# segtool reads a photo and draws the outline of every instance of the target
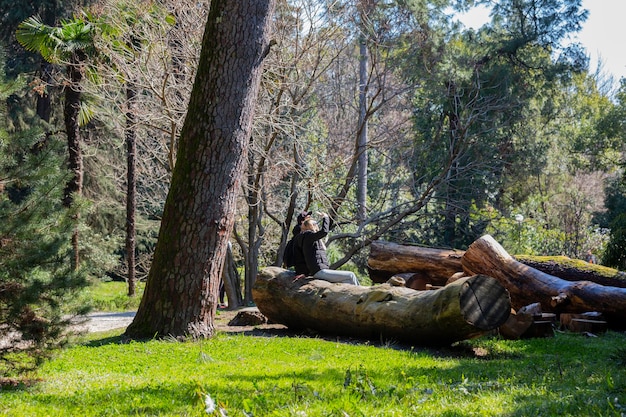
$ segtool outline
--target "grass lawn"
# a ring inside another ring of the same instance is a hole
[[[145,286],[145,282],[137,282],[136,289],[136,297],[127,297],[128,290],[128,286],[125,282],[113,281],[101,281],[95,280],[88,288],[84,290],[80,298],[75,302],[81,305],[89,304],[94,311],[133,311],[137,309]]]
[[[453,349],[422,349],[390,345],[376,346],[360,341],[332,341],[311,337],[278,337],[270,331],[263,336],[223,333],[210,340],[182,343],[170,341],[122,342],[119,331],[91,335],[82,342],[62,351],[32,376],[38,383],[0,391],[0,416],[206,416],[205,401],[207,393],[219,405],[212,415],[220,416],[220,406],[228,416],[620,416],[626,414],[626,335],[614,331],[597,337],[558,333],[554,338],[513,341],[485,338],[463,343]]]

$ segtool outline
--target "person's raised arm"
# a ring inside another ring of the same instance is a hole
[[[311,236],[313,240],[318,240],[323,238],[329,233],[330,227],[330,220],[329,216],[325,213],[317,213],[321,218],[319,226],[319,229],[315,232]]]

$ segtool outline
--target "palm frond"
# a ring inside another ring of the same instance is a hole
[[[45,25],[38,16],[32,16],[19,24],[16,33],[16,38],[21,45],[28,51],[40,53],[45,60],[52,63],[57,62],[55,54],[56,49],[55,44],[58,44],[58,38],[55,34],[55,28]]]
[[[44,24],[38,16],[34,16],[27,19],[19,25],[16,33],[16,37],[19,43],[26,49],[32,52],[40,53],[45,60],[52,63],[68,62],[73,55],[83,53],[89,55],[94,52],[94,38],[96,31],[95,25],[88,20],[76,18],[61,21],[60,25],[56,27],[52,27]]]
[[[88,124],[94,117],[95,113],[94,108],[86,101],[81,101],[80,106],[78,117],[78,121],[80,126],[84,126]]]

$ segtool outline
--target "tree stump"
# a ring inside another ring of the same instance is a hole
[[[608,324],[601,313],[597,312],[588,312],[579,314],[573,313],[562,313],[559,318],[560,324],[560,329],[567,330],[574,332],[605,333],[608,327]]]
[[[583,319],[572,319],[568,327],[568,330],[579,333],[591,333],[595,334],[607,332],[608,324],[606,321]]]
[[[253,288],[253,296],[259,310],[271,321],[283,324],[293,329],[311,329],[321,333],[356,337],[374,340],[396,340],[419,345],[444,345],[482,335],[496,328],[506,321],[510,313],[510,301],[507,291],[495,280],[482,274],[460,279],[440,289],[428,291],[417,291],[403,287],[384,284],[368,287],[340,284],[305,278],[296,280],[294,273],[277,267],[267,267],[260,272]]]

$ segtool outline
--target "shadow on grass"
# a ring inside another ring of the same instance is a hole
[[[377,339],[338,335],[307,329],[292,329],[279,324],[265,324],[254,326],[229,326],[223,327],[217,326],[217,335],[233,335],[249,337],[277,338],[306,338],[322,340],[350,345],[363,345],[400,351],[423,352],[436,357],[445,358],[472,358],[488,360],[495,359],[513,359],[520,356],[509,352],[496,352],[471,340],[461,341],[448,346],[432,345],[416,345],[397,340],[381,338]],[[147,342],[154,339],[149,338],[143,339],[131,339],[123,334],[123,328],[104,333],[105,337],[90,340],[82,344],[91,347],[96,347],[114,344],[126,344],[132,342]],[[480,339],[493,338],[496,336],[484,336]],[[166,336],[161,340],[170,340]]]
[[[102,415],[172,415],[171,413],[179,411],[183,415],[188,415],[191,410],[201,408],[200,401],[195,392],[197,387],[192,383],[169,385],[165,384],[145,385],[135,388],[126,388],[115,391],[115,401],[112,401],[110,389],[99,389],[91,391],[78,391],[37,396],[34,400],[40,404],[37,405],[52,412],[59,411],[73,415],[81,415],[84,411],[86,415],[93,415],[92,410],[97,410]]]
[[[495,352],[486,347],[477,346],[471,341],[461,341],[448,346],[418,346],[400,341],[394,340],[376,340],[327,334],[311,330],[295,330],[284,327],[258,328],[237,330],[221,331],[222,334],[235,334],[253,337],[268,337],[307,338],[318,339],[338,343],[353,345],[364,345],[401,351],[420,352],[424,352],[436,357],[445,358],[473,358],[489,360],[492,359],[513,359],[519,357],[519,354],[507,352]]]
[[[92,347],[98,347],[113,344],[125,344],[130,342],[132,340],[127,337],[122,334],[122,335],[106,337],[99,339],[92,340],[84,344],[85,346]]]

